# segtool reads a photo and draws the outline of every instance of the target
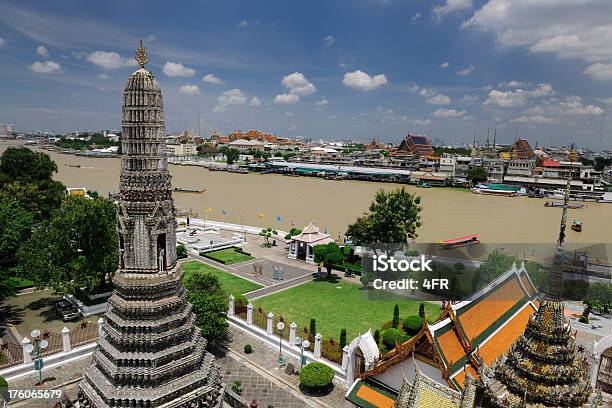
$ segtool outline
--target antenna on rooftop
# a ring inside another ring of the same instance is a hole
[[[603,105],[603,109],[601,121],[600,132],[599,149],[601,152],[602,148],[602,142],[604,129],[605,115],[607,107],[607,105],[605,102]]]

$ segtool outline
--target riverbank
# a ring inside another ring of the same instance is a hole
[[[434,242],[475,233],[481,234],[482,242],[503,243],[552,243],[557,239],[561,209],[544,207],[546,200],[523,197],[504,197],[473,194],[447,188],[418,188],[412,185],[344,180],[340,181],[309,177],[292,177],[274,174],[212,172],[202,167],[190,166],[170,166],[173,187],[207,189],[202,193],[173,193],[177,207],[192,208],[199,218],[265,227],[270,226],[284,230],[291,229],[291,221],[300,227],[311,221],[325,229],[335,238],[344,234],[346,227],[367,210],[376,192],[381,188],[386,190],[404,187],[410,192],[421,196],[422,224],[417,242]],[[68,187],[85,187],[103,194],[118,190],[120,158],[89,158],[46,152],[58,164],[57,178]],[[609,242],[612,228],[612,204],[589,203],[587,208],[569,210],[569,223],[576,217],[583,222],[583,233],[567,230],[567,242],[580,244]],[[3,141],[0,145],[0,152],[10,145]],[[278,215],[283,221],[276,222]]]

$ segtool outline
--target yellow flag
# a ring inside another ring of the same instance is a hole
[[[212,210],[212,208],[208,208],[207,207],[206,212],[211,212]]]
[[[259,213],[258,216],[259,218],[263,218],[264,216],[264,214],[263,213]]]

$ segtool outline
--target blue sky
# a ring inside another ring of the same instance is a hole
[[[201,116],[203,132],[259,129],[285,136],[302,136],[315,139],[343,139],[399,141],[409,130],[449,142],[470,142],[475,134],[483,141],[488,128],[497,128],[498,141],[510,143],[516,134],[535,142],[599,147],[612,148],[610,120],[602,121],[605,104],[612,104],[612,3],[608,0],[435,0],[339,0],[279,1],[275,0],[155,2],[131,1],[78,2],[69,0],[48,2],[0,0],[0,122],[15,123],[20,130],[48,130],[69,131],[120,127],[121,93],[127,77],[134,69],[132,55],[141,37],[149,52],[149,69],[155,72],[164,94],[168,132],[197,128],[197,116]]]

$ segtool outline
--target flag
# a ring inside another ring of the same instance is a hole
[[[212,208],[208,208],[207,207],[206,212],[211,212],[212,210]]]
[[[283,218],[279,215],[276,216],[276,221],[278,222],[282,222]]]
[[[264,216],[264,214],[263,213],[259,213],[258,216],[259,218],[263,218]]]
[[[221,209],[222,214],[225,215],[226,215],[226,210],[225,209]]]

